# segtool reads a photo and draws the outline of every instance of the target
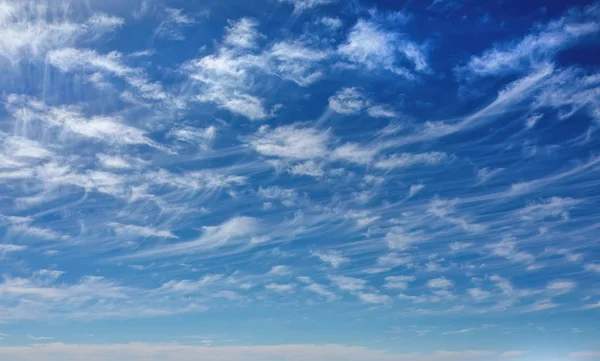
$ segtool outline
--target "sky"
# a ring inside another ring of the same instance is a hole
[[[14,361],[241,361],[511,361],[600,360],[600,1],[418,0],[0,0],[0,359]]]

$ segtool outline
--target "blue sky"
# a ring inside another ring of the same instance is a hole
[[[213,1],[109,0],[52,1],[0,0],[0,358],[10,360],[180,360],[332,361],[600,360],[600,226],[600,141],[600,3],[589,1],[438,0],[426,1],[294,0]]]

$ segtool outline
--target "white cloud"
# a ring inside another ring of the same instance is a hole
[[[559,280],[555,281],[549,282],[546,288],[551,294],[556,295],[560,295],[569,293],[577,287],[577,283],[573,281],[565,280]]]
[[[265,107],[263,99],[251,94],[252,74],[254,70],[268,70],[269,66],[266,58],[239,52],[235,47],[230,48],[226,46],[219,48],[215,54],[208,55],[188,62],[183,65],[182,69],[192,81],[201,87],[196,100],[203,102],[210,102],[235,114],[244,116],[251,120],[260,120],[265,118],[269,115]],[[237,39],[238,43],[243,40]],[[245,41],[250,41],[246,37]]]
[[[385,277],[385,281],[384,287],[390,289],[406,290],[408,287],[408,283],[416,280],[417,279],[413,276],[389,276]]]
[[[416,153],[418,154],[405,153],[395,154],[380,160],[375,163],[376,168],[390,169],[414,166],[415,165],[435,165],[446,161],[450,158],[447,154],[439,152],[430,152],[428,153]]]
[[[477,301],[482,301],[488,299],[491,295],[491,293],[487,291],[483,290],[479,288],[472,288],[467,290],[469,295],[474,299]]]
[[[600,308],[600,301],[597,302],[593,304],[588,304],[582,307],[583,310],[597,309]]]
[[[123,124],[122,118],[118,115],[110,116],[106,115],[89,117],[83,114],[82,110],[76,107],[50,107],[36,100],[14,95],[8,96],[8,103],[7,107],[14,117],[18,119],[20,112],[28,112],[31,119],[38,119],[42,121],[50,127],[56,127],[66,132],[78,135],[82,137],[95,139],[103,142],[116,144],[145,145],[160,148],[159,145],[147,137],[145,131],[129,125]]]
[[[206,102],[212,102],[217,104],[221,107],[235,114],[243,115],[244,116],[251,120],[260,120],[266,118],[268,114],[265,109],[264,101],[261,98],[235,90],[227,89],[216,86],[201,96],[199,96],[198,100]]]
[[[378,152],[377,149],[372,148],[364,147],[356,143],[346,143],[333,150],[331,157],[336,160],[343,160],[354,163],[361,164],[366,164],[370,163]]]
[[[286,284],[270,283],[265,286],[266,289],[274,291],[280,293],[289,293],[294,291],[297,285],[293,284]]]
[[[276,199],[281,200],[281,203],[286,206],[294,206],[299,199],[299,195],[294,189],[290,189],[282,188],[278,186],[268,187],[264,188],[261,186],[258,191],[258,195],[262,198],[271,200],[272,199]]]
[[[253,94],[254,85],[264,80],[259,76],[277,76],[286,80],[292,81],[301,86],[307,86],[321,77],[322,71],[318,64],[329,56],[329,51],[311,48],[310,43],[302,40],[289,40],[276,42],[269,48],[260,52],[251,53],[247,51],[258,49],[258,42],[262,35],[257,32],[258,23],[255,19],[243,18],[232,23],[227,27],[223,45],[213,54],[187,62],[182,68],[192,81],[198,84],[201,88],[196,100],[204,102],[210,102],[233,113],[244,116],[251,120],[260,120],[272,116],[277,109],[277,105],[273,106],[272,111],[267,111],[263,98]]]
[[[283,276],[288,275],[292,273],[289,267],[283,265],[279,265],[277,266],[273,266],[268,273],[268,275],[275,276]]]
[[[333,30],[337,30],[343,26],[343,24],[342,20],[336,17],[324,17],[320,19],[320,22],[328,27]]]
[[[181,293],[185,294],[196,293],[204,289],[208,286],[224,278],[223,274],[210,274],[204,276],[200,279],[196,280],[182,280],[178,281],[172,280],[165,283],[156,291],[162,293]]]
[[[7,164],[9,167],[22,165],[20,161],[29,159],[38,160],[48,159],[52,157],[53,153],[39,142],[19,136],[4,136],[2,154],[5,160],[15,162],[12,164]]]
[[[453,286],[455,284],[451,281],[443,277],[441,278],[431,279],[427,282],[427,286],[431,288],[449,288]]]
[[[138,237],[148,237],[171,238],[179,238],[167,230],[160,230],[154,229],[150,227],[144,226],[130,225],[115,223],[114,222],[107,224],[114,228],[115,232],[119,235],[131,236]]]
[[[166,8],[164,12],[162,21],[156,29],[155,34],[159,37],[169,40],[181,41],[186,40],[181,30],[182,27],[189,26],[195,23],[195,20],[189,15],[184,13],[182,9],[172,8]]]
[[[36,167],[35,172],[35,178],[41,182],[44,186],[51,187],[62,185],[69,185],[79,187],[91,191],[95,191],[117,197],[123,197],[125,194],[124,186],[125,182],[125,177],[104,171],[89,170],[85,172],[78,172],[67,165],[59,164],[52,162]],[[34,176],[30,176],[27,178],[33,178]]]
[[[71,20],[66,16],[60,16],[58,11],[54,13],[55,6],[51,6],[41,3],[34,3],[27,1],[2,1],[2,9],[0,33],[0,58],[6,59],[13,65],[25,59],[32,61],[41,60],[48,51],[72,45],[79,40],[93,40],[120,27],[124,19],[99,13],[94,14],[80,22],[76,22],[75,17]]]
[[[565,69],[558,69],[552,76],[548,78],[536,97],[532,110],[541,111],[549,107],[556,110],[558,118],[562,120],[567,119],[582,111],[596,123],[600,122],[600,107],[598,104],[598,95],[596,90],[600,85],[600,74],[596,72],[591,73],[578,68],[569,68]]]
[[[97,157],[100,163],[104,168],[123,169],[130,169],[134,167],[129,161],[122,157],[103,154],[96,154]]]
[[[600,273],[600,264],[597,264],[589,263],[584,265],[584,269],[589,272],[593,272]]]
[[[187,126],[173,128],[169,133],[169,135],[175,138],[179,141],[187,143],[196,145],[202,148],[207,148],[212,141],[216,138],[218,132],[216,126],[209,126],[205,128],[198,128]]]
[[[399,266],[412,267],[413,260],[411,256],[407,255],[401,255],[393,252],[382,255],[377,258],[375,267],[365,269],[365,273],[372,274],[380,273],[388,271]]]
[[[348,36],[347,41],[338,48],[338,52],[344,57],[351,62],[363,65],[369,70],[381,68],[402,76],[409,78],[415,77],[409,70],[397,65],[397,56],[401,55],[413,64],[415,70],[420,72],[427,71],[428,67],[423,54],[417,45],[411,42],[400,38],[397,34],[386,31],[382,29],[375,23],[359,19],[350,32]]]
[[[55,339],[53,338],[55,337],[40,336],[36,336],[28,335],[27,338],[34,341],[47,341]]]
[[[356,226],[360,228],[368,227],[381,218],[380,216],[374,215],[368,211],[356,211],[352,210],[346,213],[345,218],[353,220],[356,222]]]
[[[252,137],[249,141],[249,145],[256,151],[266,156],[285,158],[295,160],[305,160],[326,157],[329,139],[329,135],[327,131],[323,131],[313,128],[302,128],[298,126],[282,126],[274,129],[263,128]]]
[[[0,244],[0,257],[3,257],[10,253],[23,251],[27,249],[27,246],[18,245],[10,244]]]
[[[160,168],[158,171],[150,172],[143,175],[151,184],[167,185],[176,188],[188,189],[197,191],[202,190],[217,190],[227,188],[232,188],[235,186],[245,184],[246,178],[242,176],[226,174],[220,173],[216,171],[204,171],[206,170],[185,172],[179,174],[170,172]]]
[[[504,170],[504,168],[500,168],[492,169],[487,167],[482,169],[478,170],[477,174],[477,178],[478,180],[477,184],[482,184],[486,182],[494,177]]]
[[[407,230],[401,227],[396,226],[386,233],[384,239],[390,249],[395,250],[399,250],[401,251],[410,248],[413,244],[418,243],[423,240],[420,236],[414,232],[407,231]]]
[[[488,247],[492,250],[492,254],[499,257],[503,257],[513,262],[518,263],[524,263],[528,264],[535,261],[535,257],[531,254],[527,252],[523,251],[519,251],[517,248],[517,242],[511,239],[505,239],[500,242],[489,246]]]
[[[256,48],[258,39],[262,36],[258,32],[257,28],[259,24],[255,19],[249,18],[242,18],[237,21],[229,21],[229,25],[224,40],[226,44],[234,47],[243,49],[250,48]]]
[[[568,47],[585,37],[600,31],[600,24],[596,21],[599,11],[597,7],[591,6],[582,11],[573,9],[564,16],[541,26],[535,27],[533,32],[518,41],[498,45],[487,50],[481,56],[473,56],[465,66],[457,68],[458,74],[469,76],[486,76],[502,74],[515,71],[529,70],[532,66],[536,66],[550,59],[560,50]]]
[[[103,13],[95,13],[86,21],[86,25],[89,27],[88,31],[93,38],[97,38],[100,34],[111,32],[121,27],[125,24],[125,20],[123,18],[112,15],[108,15]],[[98,33],[96,34],[92,34],[92,31]]]
[[[290,174],[308,176],[316,178],[320,178],[324,176],[325,172],[322,164],[316,162],[311,160],[305,162],[299,163],[293,166],[288,170]]]
[[[157,292],[162,292],[166,289],[145,289],[134,287],[126,287],[99,276],[85,276],[74,282],[62,278],[58,280],[64,272],[53,270],[43,270],[33,273],[29,278],[17,278],[5,276],[0,284],[0,291],[3,295],[2,306],[7,312],[0,315],[0,322],[31,320],[42,320],[59,319],[64,320],[87,320],[117,318],[130,318],[177,314],[201,311],[203,307],[180,297],[172,297],[166,298],[156,297]]]
[[[360,300],[365,303],[374,304],[388,304],[390,301],[390,297],[382,294],[366,293],[359,292],[357,295]]]
[[[528,205],[519,211],[519,214],[523,220],[532,221],[537,221],[549,218],[556,218],[569,219],[569,210],[581,203],[581,200],[570,198],[552,197],[537,203],[533,203]]]
[[[159,83],[151,82],[144,73],[139,69],[130,67],[124,63],[123,55],[115,51],[105,54],[100,54],[94,50],[71,48],[62,48],[56,50],[50,51],[46,57],[46,62],[54,66],[63,72],[80,72],[87,73],[91,82],[95,84],[97,77],[103,73],[109,76],[121,78],[140,96],[144,99],[151,100],[165,100],[169,96],[162,90],[162,86]],[[103,81],[99,82],[103,87]]]
[[[496,285],[504,294],[509,295],[513,295],[517,293],[514,288],[512,284],[508,279],[495,275],[490,277],[490,280],[496,283]]]
[[[412,197],[421,191],[425,186],[422,184],[417,184],[415,185],[411,185],[407,197]]]
[[[259,229],[258,219],[250,217],[239,216],[230,219],[217,226],[204,226],[202,236],[195,240],[171,244],[139,251],[139,252],[119,257],[124,259],[135,258],[166,258],[184,254],[188,254],[216,249],[221,247],[237,245],[246,241],[250,241],[251,237],[257,233]]]
[[[336,296],[333,292],[329,291],[325,286],[315,283],[312,283],[305,287],[305,290],[312,292],[329,299],[334,299]]]
[[[320,6],[336,2],[338,0],[278,0],[279,2],[283,2],[291,4],[294,6],[294,13],[299,13]]]
[[[307,86],[313,83],[323,76],[323,71],[319,65],[323,61],[327,59],[330,55],[330,51],[311,48],[309,44],[305,44],[301,41],[282,41],[274,44],[265,54],[268,59],[271,70],[284,79],[292,81],[301,86]]]
[[[526,128],[528,129],[534,127],[540,119],[542,119],[544,115],[542,114],[535,114],[527,118],[526,123]]]
[[[333,95],[328,98],[329,106],[330,109],[338,113],[346,115],[355,115],[366,111],[369,116],[376,118],[393,118],[398,117],[398,114],[387,105],[380,104],[376,104],[370,99],[365,96],[359,88],[353,87],[347,87],[341,89]]]
[[[541,311],[555,308],[559,306],[559,305],[555,303],[550,299],[545,299],[537,301],[536,302],[530,305],[526,306],[523,310],[523,312],[537,312]]]
[[[442,333],[444,335],[462,334],[470,333],[470,332],[478,330],[475,328],[466,328],[468,329],[463,329],[455,331],[450,331]]]
[[[46,240],[65,240],[69,238],[69,236],[63,234],[55,231],[51,229],[25,224],[18,224],[9,228],[10,233],[15,234],[20,234],[39,239]]]
[[[351,87],[353,88],[344,88],[339,91],[335,94],[329,98],[329,107],[333,110],[339,113],[344,114],[355,114],[359,113],[367,106],[369,102],[361,92],[357,88]]]
[[[344,257],[339,251],[333,251],[311,251],[311,255],[318,258],[323,262],[329,264],[333,268],[338,268],[343,265],[350,262],[350,260],[348,257]]]
[[[456,201],[452,200],[445,200],[437,198],[434,198],[429,204],[427,211],[430,213],[451,224],[461,228],[465,231],[473,233],[480,233],[486,229],[486,225],[471,222],[468,217],[454,215],[458,212],[455,208]]]
[[[340,289],[346,291],[359,291],[365,289],[367,282],[362,279],[344,276],[330,276],[329,279]]]
[[[375,118],[395,118],[399,117],[399,114],[395,111],[384,105],[371,105],[367,110],[368,115]]]

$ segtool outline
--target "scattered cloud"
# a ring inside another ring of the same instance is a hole
[[[336,269],[345,264],[349,263],[350,261],[349,257],[344,257],[340,252],[336,251],[311,251],[312,256],[316,257],[324,263],[329,264],[332,268]]]
[[[584,265],[584,269],[589,272],[591,272],[600,273],[600,264],[594,264],[590,263]]]
[[[292,4],[294,8],[294,13],[300,13],[304,11],[309,10],[316,7],[328,4],[335,3],[337,0],[278,0],[279,2]]]
[[[590,36],[600,31],[600,26],[596,20],[599,12],[597,6],[592,5],[582,9],[574,9],[562,17],[540,26],[534,27],[531,33],[519,40],[500,44],[487,50],[481,56],[473,56],[466,65],[457,68],[458,74],[477,77],[499,75],[517,71],[527,71],[533,67],[539,66],[539,64],[550,60],[561,50],[567,48],[583,38]]]
[[[9,244],[0,244],[0,257],[3,257],[10,253],[23,251],[28,248],[26,246]]]
[[[357,23],[352,28],[345,43],[341,44],[338,50],[341,56],[345,57],[349,62],[363,66],[368,70],[383,69],[412,80],[415,76],[412,70],[422,73],[427,73],[429,68],[424,54],[418,45],[402,38],[398,34],[387,31],[374,22],[359,19]],[[398,64],[397,57],[402,57],[410,64],[412,69],[410,69]]]
[[[471,288],[473,289],[468,289],[468,293],[471,297],[477,301],[483,301],[487,299],[491,296],[491,293],[487,291],[483,290],[479,288]]]
[[[169,40],[182,41],[186,39],[182,32],[182,28],[192,26],[195,22],[194,18],[181,9],[173,8],[166,8],[162,17],[163,19],[155,31],[156,36]]]
[[[442,163],[450,159],[450,158],[447,154],[439,152],[431,152],[427,153],[421,153],[415,154],[405,153],[395,154],[388,157],[386,159],[382,159],[376,162],[375,166],[378,168],[387,169],[402,168],[417,165],[434,165]]]
[[[392,289],[405,290],[408,288],[408,284],[411,282],[416,280],[417,279],[413,276],[389,276],[385,277],[385,279],[386,283],[384,285],[385,288]]]
[[[283,265],[279,265],[277,266],[273,266],[269,272],[268,271],[268,275],[277,276],[283,276],[288,275],[292,273],[289,267]]]
[[[248,49],[255,48],[259,39],[261,36],[258,32],[257,28],[259,24],[255,19],[249,18],[243,18],[237,21],[229,21],[229,26],[225,37],[224,42],[229,45],[236,48]]]
[[[327,147],[329,140],[329,136],[327,132],[323,132],[313,128],[303,128],[296,126],[286,126],[273,129],[272,130],[266,127],[262,128],[249,140],[249,145],[257,152],[265,156],[296,160],[306,160],[324,157],[327,153]]]
[[[271,290],[280,293],[289,293],[294,291],[297,285],[293,284],[285,284],[271,283],[265,286],[266,290]]]
[[[442,278],[431,279],[427,282],[427,286],[431,288],[439,288],[443,289],[452,287],[454,284],[452,281],[442,277]]]
[[[340,290],[353,292],[354,291],[358,291],[362,290],[366,288],[366,281],[362,279],[344,276],[331,276],[330,279]]]

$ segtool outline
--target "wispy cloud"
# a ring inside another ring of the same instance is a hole
[[[172,8],[166,8],[161,16],[162,20],[158,27],[155,29],[155,33],[158,37],[170,40],[183,41],[185,37],[180,29],[187,26],[189,27],[196,22],[193,17],[185,13],[182,9]]]
[[[229,247],[237,245],[241,242],[248,241],[248,237],[258,234],[259,229],[258,222],[255,218],[241,216],[232,218],[216,226],[207,226],[203,227],[203,234],[196,240],[187,241],[139,251],[129,255],[125,255],[124,258],[165,258],[185,254],[192,252],[204,252],[222,247]]]
[[[316,7],[328,4],[334,3],[338,0],[278,0],[279,2],[286,3],[293,5],[295,13],[299,13]]]
[[[486,51],[480,56],[473,56],[465,66],[457,68],[457,73],[469,76],[486,76],[504,74],[510,72],[527,70],[553,58],[556,53],[584,38],[600,31],[600,26],[597,21],[599,11],[597,6],[590,6],[580,10],[573,10],[564,16],[533,29],[532,33],[517,41],[501,44]]]
[[[334,251],[312,251],[311,254],[316,257],[323,262],[329,264],[333,268],[338,268],[343,265],[350,262],[350,260],[348,257],[344,257],[340,252]]]
[[[401,76],[411,79],[415,78],[413,71],[424,73],[428,72],[429,68],[424,54],[418,45],[412,42],[402,39],[398,34],[384,30],[377,24],[370,21],[359,19],[350,32],[346,41],[338,48],[338,52],[350,62],[364,67],[368,70],[384,69]],[[397,63],[397,56],[402,56],[412,64],[413,70],[402,66]]]

